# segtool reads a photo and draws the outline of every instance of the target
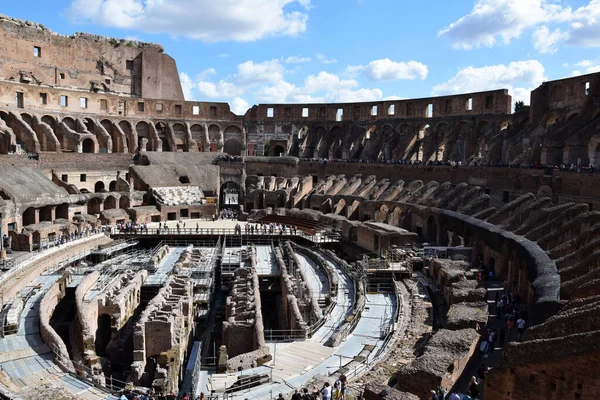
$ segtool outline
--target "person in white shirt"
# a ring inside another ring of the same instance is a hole
[[[518,336],[518,341],[520,341],[522,340],[526,322],[523,318],[519,318],[516,322],[517,326]]]
[[[327,382],[326,382],[321,390],[322,396],[323,396],[323,400],[331,400],[332,390],[332,389],[329,383]]]

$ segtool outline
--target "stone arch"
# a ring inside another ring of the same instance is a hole
[[[108,132],[111,138],[112,144],[112,152],[117,153],[123,153],[125,148],[126,142],[126,138],[121,135],[119,131],[111,120],[107,119],[100,120],[100,125]]]
[[[134,152],[139,150],[135,135],[134,134],[132,126],[130,122],[126,120],[121,120],[118,124],[124,134],[127,141],[129,151]]]
[[[87,204],[87,213],[91,215],[98,214],[101,212],[101,208],[102,202],[100,199],[96,198],[92,198],[91,200],[90,198]]]
[[[89,138],[85,138],[82,142],[82,153],[96,153],[96,145],[93,139]]]
[[[382,204],[376,212],[375,214],[375,218],[374,218],[376,222],[383,222],[387,221],[389,212],[389,208],[386,204]]]
[[[175,146],[174,151],[181,152],[188,151],[188,147],[186,131],[186,127],[181,123],[175,123],[172,127],[173,131],[174,143]]]
[[[135,130],[136,129],[138,139],[137,148],[141,151],[153,151],[154,149],[152,145],[152,140],[150,136],[150,127],[148,123],[144,121],[141,121],[136,124]]]
[[[598,134],[593,136],[588,144],[588,151],[589,163],[595,167],[600,168],[600,134]]]
[[[171,152],[172,148],[169,132],[171,132],[167,124],[160,121],[155,124],[155,128],[157,133],[158,139],[162,140],[162,152]]]
[[[56,132],[56,120],[53,116],[47,115],[45,115],[41,117],[41,122],[45,123],[50,126],[51,129],[55,132]]]
[[[118,181],[114,180],[109,183],[109,190],[110,192],[114,192],[116,190],[116,186],[117,182]]]
[[[88,117],[87,117],[83,119],[83,121],[87,131],[92,132],[94,131],[94,122]]]
[[[239,183],[234,181],[226,181],[221,185],[220,192],[220,203],[221,208],[226,207],[238,207],[241,200],[241,187]],[[264,202],[264,192],[263,197],[262,201]]]
[[[94,186],[94,192],[96,193],[100,193],[105,191],[105,185],[103,181],[97,181]]]
[[[332,127],[329,133],[328,158],[337,159],[341,159],[345,157],[343,153],[344,147],[342,141],[343,132],[341,126],[335,125],[337,126]]]
[[[395,159],[396,154],[395,150],[399,144],[400,137],[395,131],[392,125],[388,124],[384,124],[382,128],[383,136],[383,142],[381,152],[383,160],[390,160]]]
[[[224,131],[224,140],[231,138],[237,139],[239,142],[243,141],[242,132],[242,131],[239,127],[234,125],[229,125]]]
[[[279,157],[283,155],[285,152],[285,150],[283,146],[281,145],[276,145],[273,150],[273,154],[275,157]]]
[[[121,196],[119,200],[119,208],[124,209],[130,208],[130,201],[129,197],[125,196]]]
[[[387,223],[394,226],[399,226],[402,212],[402,209],[399,207],[395,207],[393,211],[388,215],[388,219]]]
[[[303,149],[303,157],[310,158],[315,158],[315,152],[318,148],[319,144],[326,133],[326,129],[322,126],[318,126],[313,130],[309,130],[305,138]]]
[[[216,144],[223,139],[222,138],[221,132],[219,126],[213,124],[208,127],[208,135],[212,146],[212,144]]]
[[[66,117],[64,118],[63,118],[62,122],[66,125],[72,130],[76,131],[76,123],[74,119],[70,117]]]
[[[225,141],[223,151],[228,154],[237,156],[241,155],[242,149],[242,144],[236,139],[229,139]]]
[[[108,196],[104,201],[104,210],[113,209],[117,208],[117,202],[115,197],[113,196]]]
[[[60,204],[56,207],[55,216],[58,219],[69,219],[69,204],[67,203],[64,203]]]
[[[206,133],[204,129],[204,127],[199,124],[195,124],[191,126],[191,136],[197,147],[197,150],[201,152],[205,151],[206,147]]]
[[[36,223],[36,211],[34,207],[29,207],[23,212],[22,217],[22,222],[23,226],[26,226],[31,225]]]
[[[52,215],[52,210],[53,206],[49,205],[43,207],[39,209],[39,218],[40,222],[53,222]]]
[[[543,120],[543,124],[544,128],[548,129],[551,126],[557,122],[558,118],[559,117],[557,113],[553,112],[550,112],[545,116]]]

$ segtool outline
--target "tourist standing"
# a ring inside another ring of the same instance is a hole
[[[322,396],[323,396],[323,400],[331,400],[332,390],[332,389],[329,383],[327,382],[326,382],[321,390]]]

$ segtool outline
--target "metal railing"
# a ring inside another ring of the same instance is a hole
[[[183,236],[230,236],[239,237],[243,239],[254,237],[270,237],[274,238],[281,237],[299,237],[315,243],[325,243],[338,242],[340,239],[340,234],[332,232],[325,232],[314,235],[301,231],[292,232],[288,229],[283,232],[253,232],[237,231],[233,228],[163,228],[152,228],[133,230],[120,230],[114,227],[110,234],[114,236],[128,236],[133,237],[138,236],[172,236],[176,235]]]

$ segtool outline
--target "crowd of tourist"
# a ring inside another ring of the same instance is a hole
[[[549,171],[556,170],[572,172],[576,172],[593,173],[600,172],[600,167],[592,165],[579,165],[566,163],[556,164],[526,163],[515,163],[489,162],[479,162],[475,161],[471,163],[465,163],[461,161],[443,161],[439,160],[435,161],[409,160],[384,160],[380,159],[376,160],[348,159],[335,159],[313,158],[301,158],[301,160],[319,162],[324,165],[330,162],[337,163],[381,164],[414,165],[438,166],[463,167],[482,167],[505,168],[532,169],[544,170]]]
[[[278,234],[282,235],[285,234],[297,234],[297,226],[288,226],[284,224],[274,223],[249,223],[244,226],[244,231],[246,235],[261,234],[271,234],[269,235]],[[241,234],[241,226],[238,232],[235,233]]]
[[[142,223],[138,224],[138,223],[127,222],[125,223],[118,223],[117,222],[116,227],[119,232],[134,233],[140,232],[141,233],[145,231],[145,232],[149,231],[146,223]]]
[[[219,214],[219,218],[222,219],[233,220],[237,220],[239,216],[239,212],[240,211],[232,209],[226,208],[222,210],[221,210]]]
[[[216,161],[219,162],[243,162],[243,157],[241,156],[223,155],[221,155],[217,157]]]

